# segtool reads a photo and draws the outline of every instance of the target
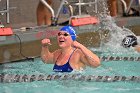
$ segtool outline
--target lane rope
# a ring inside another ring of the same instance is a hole
[[[102,61],[136,61],[140,62],[140,57],[125,57],[115,56],[117,57],[109,56],[101,56],[100,59]]]
[[[30,75],[22,74],[24,75],[12,74],[0,74],[0,83],[10,83],[23,82],[27,82],[40,81],[44,81],[59,80],[71,80],[84,81],[99,82],[109,82],[124,81],[131,81],[140,82],[140,76],[101,76],[87,75],[87,76],[79,74],[66,74],[60,75],[56,74],[50,75],[45,75],[41,74],[37,75]]]

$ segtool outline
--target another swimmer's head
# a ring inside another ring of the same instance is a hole
[[[60,31],[62,31],[66,32],[70,34],[73,41],[75,41],[77,36],[76,37],[76,32],[72,26],[65,26],[61,28]]]
[[[134,35],[129,35],[125,37],[122,41],[122,46],[126,48],[128,48],[132,46],[133,47],[135,47],[137,44],[138,46],[137,39]]]

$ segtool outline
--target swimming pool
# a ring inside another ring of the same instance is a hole
[[[132,48],[128,49],[124,49],[120,44],[124,35],[130,34],[130,32],[128,31],[124,32],[125,30],[118,27],[114,24],[112,25],[114,26],[110,26],[106,25],[107,29],[111,30],[110,38],[109,42],[102,43],[100,49],[97,49],[97,53],[96,49],[92,49],[93,47],[91,49],[99,55],[102,61],[100,67],[94,69],[89,67],[88,67],[83,71],[75,71],[69,74],[63,73],[55,73],[52,71],[53,65],[49,64],[44,64],[41,60],[40,58],[35,58],[34,61],[30,60],[23,61],[21,62],[9,63],[0,65],[0,81],[3,83],[0,83],[0,87],[1,93],[19,93],[17,92],[24,93],[48,93],[46,92],[53,93],[61,93],[66,91],[68,93],[139,93],[140,91],[140,62],[140,57],[139,53],[136,53]],[[46,80],[39,80],[41,79],[34,80],[33,77],[41,77],[44,76]],[[14,80],[18,77],[18,75],[20,79]],[[103,38],[100,40],[104,40],[104,36]],[[3,81],[3,77],[4,75],[4,79]],[[12,75],[12,80],[11,78]],[[10,79],[11,81],[8,80]]]
[[[140,79],[132,81],[128,80],[121,79],[115,82],[115,80],[109,81],[110,80],[104,81],[102,81],[102,79],[97,80],[97,77],[94,81],[91,77],[90,79],[86,78],[83,79],[83,78],[78,79],[78,76],[73,78],[72,78],[73,76],[71,75],[88,76],[94,75],[92,76],[97,76],[100,78],[99,76],[110,76],[115,77],[113,76],[118,76],[123,77],[121,76],[130,77],[128,76],[140,77],[140,72],[139,74],[140,68],[140,61],[134,61],[128,60],[126,61],[122,59],[123,60],[106,60],[102,61],[101,66],[95,69],[88,67],[83,71],[75,71],[69,74],[63,73],[56,73],[52,71],[53,64],[44,64],[41,60],[40,58],[35,58],[35,60],[33,61],[28,60],[20,62],[11,63],[0,65],[0,69],[1,73],[5,74],[18,75],[33,75],[38,76],[36,75],[41,75],[48,76],[46,75],[57,76],[55,77],[51,77],[51,78],[46,80],[40,81],[36,81],[20,82],[16,82],[0,83],[0,87],[1,93],[47,93],[47,92],[52,93],[61,93],[66,91],[68,93],[115,93],[139,93],[140,91]],[[70,76],[71,78],[72,79],[69,78],[63,77],[65,76]],[[108,53],[102,54],[99,53],[100,57],[102,55],[104,55]],[[60,75],[61,76],[61,80],[60,78],[55,78]],[[139,57],[139,55],[135,54],[135,57]]]

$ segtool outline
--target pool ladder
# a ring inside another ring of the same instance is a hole
[[[78,6],[78,11],[79,15],[76,16],[82,16],[82,11],[81,7],[85,5],[90,5],[88,6],[93,5],[94,5],[95,10],[94,11],[96,14],[97,12],[97,0],[93,0],[92,2],[83,2],[83,0],[76,0],[78,1],[74,0],[73,4],[72,2],[67,2],[70,0],[61,0],[60,4],[57,11],[56,12],[56,16],[54,10],[46,1],[47,0],[40,0],[50,11],[52,15],[52,25],[57,25],[57,22],[59,18],[60,13],[64,5],[68,7],[69,9],[70,14],[70,18],[75,15],[73,14],[74,10],[73,6]]]
[[[12,74],[0,74],[0,83],[11,83],[22,82],[26,82],[41,81],[46,81],[50,80],[48,81],[55,80],[69,80],[84,81],[99,82],[109,82],[124,81],[131,81],[140,82],[140,76],[101,76],[87,75],[87,76],[79,74],[66,74],[60,75],[56,74],[50,75],[41,75],[43,74],[37,75],[30,75],[22,74],[24,75]]]
[[[124,7],[124,14],[127,15],[128,15],[129,12],[134,2],[136,3],[135,7],[139,7],[140,6],[139,2],[140,4],[139,0],[130,0],[130,2],[128,6],[128,8],[125,1],[126,0],[120,0],[122,3]],[[133,7],[134,7],[134,6],[133,5]]]

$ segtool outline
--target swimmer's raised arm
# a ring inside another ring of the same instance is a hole
[[[84,46],[78,42],[76,41],[74,41],[73,44],[73,46],[81,50],[83,54],[82,56],[81,54],[81,61],[85,63],[85,64],[90,66],[93,67],[98,67],[100,65],[100,61],[99,57],[88,49]]]
[[[48,48],[49,45],[51,45],[50,40],[51,39],[44,39],[41,41],[42,45],[41,56],[42,61],[45,63],[53,63],[54,53],[51,53]]]

